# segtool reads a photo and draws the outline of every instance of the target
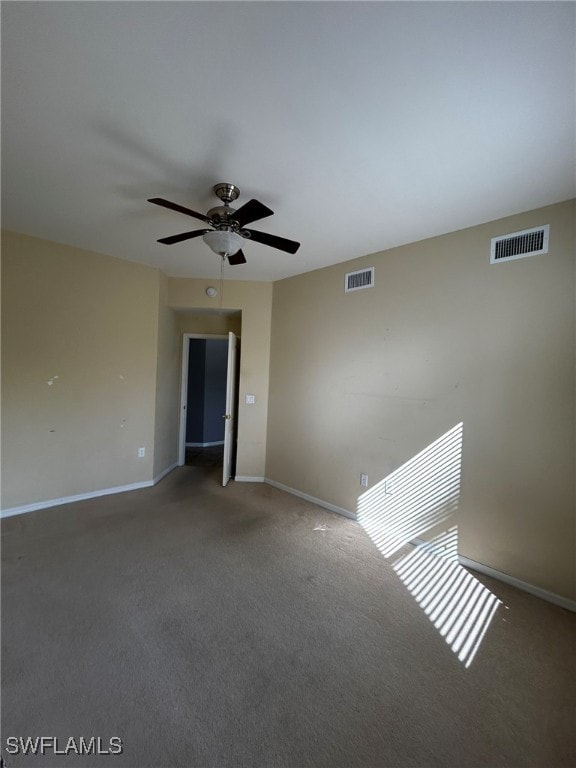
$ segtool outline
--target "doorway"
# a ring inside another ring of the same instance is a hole
[[[179,465],[221,469],[222,475],[222,485],[226,485],[235,472],[237,428],[236,421],[238,382],[238,368],[237,362],[238,340],[235,334],[230,332],[226,335],[206,334],[184,334],[183,341]]]

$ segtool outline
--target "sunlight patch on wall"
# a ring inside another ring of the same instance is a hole
[[[450,518],[457,509],[459,500],[462,441],[462,423],[460,423],[358,498],[357,519],[375,542],[384,556],[388,557],[411,540]]]
[[[459,505],[463,425],[459,423],[403,465],[359,497],[356,517],[386,559],[409,543],[416,544],[415,548],[393,563],[394,570],[440,634],[467,669],[472,663],[500,602],[483,584],[459,564],[457,530],[454,517]],[[428,541],[414,541],[425,533],[443,525],[444,529]]]

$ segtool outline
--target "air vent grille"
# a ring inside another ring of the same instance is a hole
[[[493,238],[491,242],[491,248],[490,263],[498,263],[535,255],[548,253],[549,225],[543,226]]]
[[[359,270],[352,272],[346,273],[345,278],[345,292],[350,292],[370,288],[374,286],[374,277],[375,267],[370,267],[365,269]]]

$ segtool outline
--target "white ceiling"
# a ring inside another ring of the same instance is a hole
[[[2,123],[3,227],[154,266],[176,276],[218,277],[220,261],[200,239],[172,246],[157,244],[157,238],[202,227],[202,222],[146,203],[148,197],[161,196],[202,212],[219,203],[210,190],[217,181],[233,182],[242,190],[236,207],[253,197],[272,208],[276,215],[250,226],[302,242],[295,256],[251,242],[244,249],[248,264],[225,268],[225,278],[269,281],[570,198],[575,196],[575,3],[571,2],[2,2]]]

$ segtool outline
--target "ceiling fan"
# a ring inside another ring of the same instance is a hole
[[[235,211],[229,204],[238,198],[240,191],[238,187],[229,183],[219,183],[214,186],[213,191],[223,204],[209,210],[205,215],[162,198],[150,198],[148,202],[194,217],[210,225],[211,229],[200,229],[162,238],[157,241],[163,244],[170,245],[201,236],[213,251],[228,260],[229,264],[233,265],[245,263],[246,259],[241,249],[244,240],[248,239],[293,254],[299,249],[300,243],[256,230],[246,229],[244,225],[273,215],[273,211],[255,199],[250,200]]]

